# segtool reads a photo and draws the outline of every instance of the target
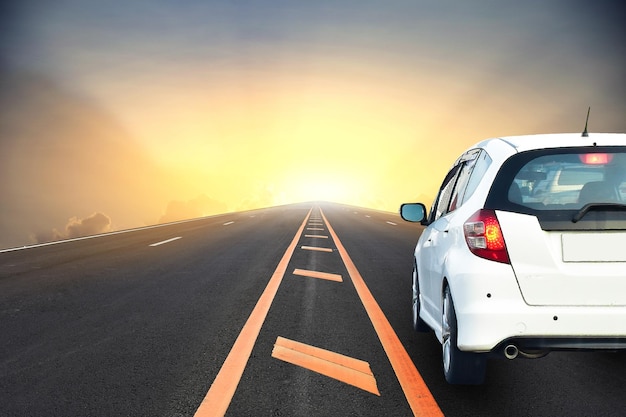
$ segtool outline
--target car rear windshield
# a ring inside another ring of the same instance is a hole
[[[487,207],[537,215],[544,228],[577,229],[618,229],[622,230],[626,228],[626,209],[621,205],[626,205],[626,147],[585,147],[583,148],[567,148],[545,149],[525,152],[515,155],[505,162],[499,172],[490,192],[487,202]],[[578,214],[579,218],[571,224],[571,222]]]

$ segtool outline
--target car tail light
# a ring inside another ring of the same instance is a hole
[[[607,164],[611,162],[613,158],[613,154],[601,153],[589,153],[587,154],[579,154],[579,158],[584,164],[593,165],[603,165]]]
[[[466,241],[471,252],[482,258],[508,264],[510,262],[501,228],[494,210],[482,209],[473,214],[464,224],[464,233]]]

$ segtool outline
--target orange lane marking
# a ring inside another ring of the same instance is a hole
[[[389,359],[411,409],[415,416],[425,417],[444,416],[431,393],[383,312],[366,285],[362,277],[322,211],[325,222],[338,250],[361,300]]]
[[[328,237],[329,236],[321,235],[305,235],[306,238],[320,238],[327,239]]]
[[[221,416],[225,414],[235,392],[262,326],[285,273],[289,262],[294,252],[311,211],[310,209],[304,220],[282,258],[258,301],[236,340],[208,392],[196,412],[195,417]]]
[[[329,248],[318,247],[306,246],[301,246],[301,249],[306,250],[318,251],[327,252],[333,252],[333,249]]]
[[[308,270],[299,269],[295,269],[293,272],[294,275],[296,275],[308,277],[321,279],[339,282],[342,282],[342,278],[341,275],[337,274],[321,272]]]
[[[377,386],[375,378],[367,362],[353,358],[337,353],[280,337],[278,337],[274,346],[272,353],[272,357],[313,371],[380,396]]]

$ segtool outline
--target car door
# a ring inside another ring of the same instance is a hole
[[[441,187],[429,221],[432,221],[425,231],[420,258],[425,270],[425,276],[420,278],[420,289],[422,293],[425,313],[438,320],[441,315],[441,293],[445,262],[450,246],[454,244],[454,239],[449,233],[450,220],[454,216],[456,209],[462,205],[465,198],[465,194],[475,162],[480,152],[476,150],[472,150],[463,155],[445,177]]]
[[[419,258],[417,261],[420,272],[419,277],[420,290],[423,298],[423,306],[424,312],[434,318],[438,317],[437,313],[439,302],[437,299],[440,298],[434,284],[439,278],[441,267],[441,262],[439,258],[442,246],[445,240],[444,235],[447,229],[448,223],[446,216],[451,200],[453,188],[457,178],[461,165],[457,163],[448,173],[444,179],[430,213],[428,227],[424,230],[420,239]]]

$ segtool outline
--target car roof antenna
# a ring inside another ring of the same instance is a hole
[[[582,137],[588,137],[588,129],[587,129],[589,117],[590,111],[590,106],[589,106],[587,115],[585,125],[584,130],[582,133]]]

